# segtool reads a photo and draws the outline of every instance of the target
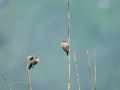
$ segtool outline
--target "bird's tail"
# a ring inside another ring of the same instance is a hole
[[[32,62],[29,66],[29,68],[30,70],[33,65]]]
[[[66,51],[67,56],[68,56],[68,52],[70,51]]]

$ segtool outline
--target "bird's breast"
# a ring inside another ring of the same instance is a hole
[[[64,42],[61,46],[64,51],[68,51],[68,45],[65,43]]]

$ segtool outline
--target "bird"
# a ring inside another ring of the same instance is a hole
[[[68,57],[68,53],[69,51],[67,41],[62,41],[61,43],[61,47],[66,53]]]
[[[36,65],[39,61],[39,57],[36,57],[33,55],[29,56],[28,57],[28,58],[31,62],[29,66],[29,68],[30,70],[32,66],[34,69],[34,65]]]

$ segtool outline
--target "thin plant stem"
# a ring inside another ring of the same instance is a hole
[[[31,87],[29,74],[28,64],[27,60],[27,56],[26,55],[26,60],[27,72],[29,85],[29,89],[32,90]]]
[[[91,85],[92,90],[93,90],[92,80],[90,67],[89,59],[88,52],[87,48],[86,47],[87,53],[87,55],[89,68],[90,77]]]
[[[69,0],[68,1],[68,90],[70,90],[70,38],[69,35],[70,37],[69,32]]]
[[[11,89],[8,83],[6,78],[5,77],[3,71],[2,73],[4,78],[6,82],[9,89],[10,90],[11,90]]]
[[[96,49],[95,51],[95,90],[96,90]]]
[[[74,58],[76,70],[77,77],[78,85],[79,90],[80,90],[79,78],[78,75],[77,66],[76,62],[75,51],[74,52]]]

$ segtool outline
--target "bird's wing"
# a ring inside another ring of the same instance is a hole
[[[66,48],[68,52],[68,46],[69,48],[68,43],[66,47]]]
[[[28,56],[28,59],[31,61],[35,59],[34,55],[30,55],[32,56]]]

